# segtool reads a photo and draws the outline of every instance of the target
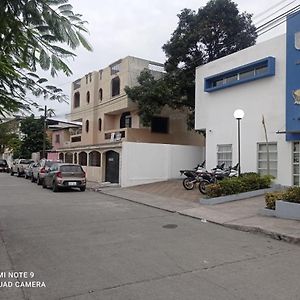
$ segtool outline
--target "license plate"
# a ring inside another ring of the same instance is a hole
[[[75,182],[68,182],[68,185],[71,186],[76,186],[78,184]]]

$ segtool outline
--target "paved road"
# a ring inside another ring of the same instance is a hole
[[[10,271],[34,272],[34,279],[25,279],[26,283],[33,280],[44,282],[47,287],[33,288],[0,288],[0,299],[14,300],[19,299],[42,300],[60,299],[81,300],[99,299],[126,300],[184,300],[263,299],[278,300],[299,299],[300,251],[299,246],[270,239],[266,237],[238,231],[160,210],[93,192],[71,192],[53,193],[21,178],[0,174],[0,227],[1,231],[0,256],[0,275],[6,274]],[[1,284],[12,279],[0,278]]]

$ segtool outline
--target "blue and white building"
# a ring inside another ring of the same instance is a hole
[[[218,163],[225,162],[229,165],[235,165],[238,160],[237,121],[233,116],[235,109],[242,109],[246,114],[240,122],[241,128],[241,172],[247,172],[252,171],[264,174],[267,170],[267,151],[265,134],[262,122],[263,117],[266,126],[269,145],[269,164],[271,173],[275,176],[277,182],[286,185],[299,185],[300,181],[300,85],[300,13],[288,16],[286,34],[282,35],[196,68],[196,100],[195,129],[206,129],[206,162],[207,168],[212,168]]]

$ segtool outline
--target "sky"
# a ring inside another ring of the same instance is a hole
[[[116,0],[112,1],[96,0],[68,0],[73,7],[74,13],[79,13],[83,15],[82,19],[88,21],[87,27],[89,31],[87,38],[93,47],[93,52],[89,52],[83,48],[79,48],[75,50],[77,56],[74,61],[68,63],[73,72],[73,76],[67,77],[62,74],[55,78],[48,77],[50,82],[63,89],[66,94],[70,97],[72,82],[77,79],[83,77],[86,73],[104,68],[113,62],[129,55],[164,63],[165,57],[162,47],[170,38],[173,31],[176,29],[178,20],[177,14],[184,8],[196,10],[206,4],[207,0]],[[253,14],[253,23],[259,25],[268,20],[262,20],[285,6],[284,10],[289,9],[300,3],[300,0],[250,0],[236,0],[235,2],[238,6],[240,12],[247,12]],[[70,104],[62,103],[41,100],[40,103],[54,109],[57,117],[63,118],[65,114],[70,113]],[[257,43],[277,35],[284,33],[286,27],[280,26],[259,38]]]

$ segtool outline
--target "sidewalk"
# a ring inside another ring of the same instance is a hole
[[[300,221],[281,219],[274,217],[269,217],[260,215],[259,211],[265,207],[264,197],[263,196],[216,205],[201,205],[198,200],[201,196],[197,188],[191,191],[184,190],[180,180],[170,180],[172,181],[161,182],[126,188],[104,186],[89,183],[89,187],[94,190],[99,192],[149,206],[177,213],[199,219],[203,222],[207,221],[224,226],[239,230],[250,232],[262,233],[276,239],[284,240],[288,242],[300,244]]]

